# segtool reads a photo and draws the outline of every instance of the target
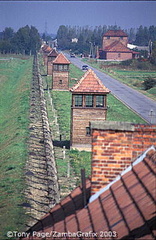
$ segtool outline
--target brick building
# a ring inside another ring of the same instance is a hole
[[[91,189],[92,194],[96,193],[98,190],[107,185],[113,180],[124,170],[144,151],[152,145],[156,145],[156,125],[136,124],[121,122],[114,122],[104,121],[102,122],[91,122],[92,140],[92,180],[91,178],[92,186],[92,191]]]
[[[47,75],[52,75],[52,71],[53,63],[54,59],[58,56],[58,52],[54,49],[47,55]]]
[[[43,60],[45,67],[47,64],[48,59],[48,55],[52,50],[52,48],[47,45],[43,45],[41,48],[43,56]]]
[[[99,121],[106,120],[107,110],[107,95],[110,91],[103,85],[101,81],[91,69],[89,69],[75,86],[69,90],[72,92],[72,96],[71,119],[71,147],[73,148],[91,150],[91,140],[90,129],[89,125],[90,121],[96,120]]]
[[[52,89],[55,90],[69,90],[69,67],[70,61],[62,54],[64,53],[60,53],[54,60],[53,62],[52,75]]]
[[[102,45],[102,49],[99,50],[99,58],[107,60],[121,60],[119,61],[130,59],[137,58],[138,54],[137,52],[131,50],[127,47],[128,41],[128,35],[121,30],[109,30],[104,34],[103,39]]]

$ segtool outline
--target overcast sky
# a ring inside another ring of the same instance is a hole
[[[101,25],[114,25],[116,24],[122,28],[127,29],[132,27],[136,28],[141,25],[145,26],[156,25],[156,2],[152,1],[85,1],[41,1],[37,2],[29,1],[0,1],[0,31],[2,31],[7,27],[12,27],[16,31],[21,27],[27,25],[31,26],[32,25],[36,27],[39,31],[43,33],[47,29],[48,33],[56,33],[60,25],[83,26],[89,25],[94,27]]]

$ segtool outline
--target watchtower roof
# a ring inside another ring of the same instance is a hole
[[[54,49],[52,49],[52,50],[48,55],[48,57],[57,57],[58,56],[58,52]]]
[[[45,45],[45,47],[44,45],[42,49],[44,53],[50,53],[52,50],[52,48],[47,45]]]
[[[104,86],[100,79],[97,76],[92,69],[89,69],[80,80],[79,82],[70,89],[71,92],[84,93],[106,93],[106,94],[110,92],[110,90]]]
[[[53,62],[53,64],[70,64],[70,62],[65,56],[63,53],[60,53],[55,59]]]

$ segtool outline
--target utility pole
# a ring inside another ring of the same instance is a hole
[[[149,51],[148,49],[149,55],[150,58],[152,54],[152,47],[153,43],[150,39],[149,41],[149,45],[148,43]]]
[[[90,43],[90,59],[92,57],[93,53],[93,46],[92,42],[88,42]]]

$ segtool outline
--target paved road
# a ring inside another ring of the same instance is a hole
[[[93,69],[96,74],[101,80],[106,87],[110,90],[111,90],[111,93],[124,103],[134,111],[137,113],[144,119],[149,123],[156,123],[156,102],[150,99],[144,95],[137,91],[129,87],[115,79],[101,72],[95,68],[92,67],[87,64],[91,69]],[[80,58],[74,57],[76,58],[72,58],[67,54],[65,54],[68,59],[75,65],[81,69],[83,64],[84,66],[84,62],[82,62]],[[151,110],[153,115],[151,118]]]

